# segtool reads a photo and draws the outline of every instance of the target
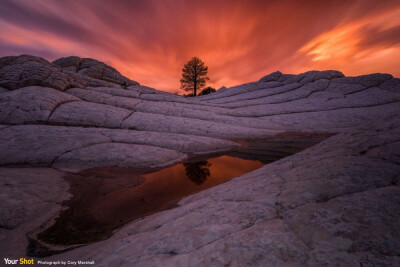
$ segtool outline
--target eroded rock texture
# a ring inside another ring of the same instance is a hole
[[[81,58],[74,56],[69,57],[61,58],[51,62],[67,71],[80,74],[86,76],[96,79],[118,84],[123,86],[138,85],[140,84],[127,78],[123,76],[114,68],[94,59],[88,58]]]
[[[58,90],[63,91],[69,88],[95,86],[101,86],[116,87],[134,85],[139,85],[139,84],[123,76],[113,68],[101,62],[91,59],[78,59],[83,62],[79,64],[80,68],[77,72],[72,71],[69,65],[73,63],[72,57],[66,58],[62,58],[51,63],[42,58],[29,55],[22,55],[20,56],[11,56],[0,58],[0,87],[12,90],[28,86],[37,86],[50,87]],[[63,66],[67,66],[64,71]]]
[[[66,190],[60,175],[65,171],[73,172],[92,167],[109,167],[114,166],[140,168],[162,167],[182,161],[188,157],[234,150],[240,145],[233,140],[267,139],[279,143],[280,138],[317,133],[332,137],[302,152],[267,165],[255,171],[181,200],[179,207],[152,215],[128,224],[107,240],[52,256],[51,259],[95,260],[97,266],[393,266],[400,265],[400,153],[400,80],[387,74],[374,74],[348,78],[338,71],[309,72],[298,75],[272,73],[255,82],[219,90],[215,93],[194,98],[185,98],[131,83],[124,89],[126,80],[116,71],[96,61],[70,57],[57,60],[55,65],[34,57],[2,57],[0,67],[0,194],[0,241],[13,237],[16,245],[10,247],[0,242],[0,252],[8,257],[21,257],[25,252],[26,234],[54,215],[47,212],[59,209]],[[114,85],[92,86],[87,78]]]

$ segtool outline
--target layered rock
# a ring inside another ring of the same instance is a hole
[[[78,171],[97,166],[112,166],[142,168],[150,168],[166,166],[181,161],[186,158],[186,154],[199,155],[224,152],[240,146],[236,143],[219,139],[185,135],[152,132],[95,128],[29,125],[20,125],[3,128],[0,135],[0,161],[2,165],[11,165],[15,166],[22,165],[45,166]],[[126,163],[124,159],[130,159]]]
[[[63,69],[64,65],[72,64],[70,58],[62,58],[54,62],[54,65],[42,58],[29,55],[23,55],[19,56],[11,56],[0,58],[0,86],[9,90],[13,90],[28,86],[37,86],[50,87],[64,92],[67,88],[79,88],[91,86],[105,86],[110,87],[135,85],[139,84],[123,76],[113,68],[101,62],[91,59],[82,59],[81,69],[77,72],[71,72],[69,68]]]
[[[54,88],[63,91],[68,88],[75,87],[83,87],[87,85],[87,82],[80,76],[64,72],[58,67],[41,58],[28,55],[23,55],[19,56],[14,56],[4,57],[0,59],[0,86],[4,87],[10,90],[14,90],[20,88],[34,85]]]
[[[316,134],[331,137],[317,145],[223,184],[181,200],[179,207],[152,215],[126,225],[110,239],[50,257],[56,259],[95,260],[98,266],[192,266],[341,265],[400,265],[399,193],[400,165],[400,80],[387,74],[374,74],[348,78],[338,71],[311,72],[295,75],[272,73],[255,82],[219,90],[215,93],[195,98],[185,98],[128,82],[115,70],[96,61],[72,57],[56,60],[54,64],[29,56],[1,58],[0,70],[0,194],[4,200],[0,206],[0,240],[13,239],[16,245],[9,248],[0,241],[0,251],[7,257],[24,255],[27,242],[24,236],[52,216],[66,197],[64,184],[60,177],[64,171],[75,172],[94,167],[158,168],[180,162],[192,156],[226,152],[238,149],[238,140],[265,139],[273,143],[274,149],[287,146],[288,136],[293,146],[299,137]],[[51,187],[57,193],[40,196]]]
[[[335,265],[349,266],[355,264],[396,266],[400,261],[398,254],[400,229],[398,225],[399,211],[399,200],[400,158],[392,153],[400,149],[400,125],[398,119],[388,119],[385,124],[354,133],[341,133],[305,151],[265,166],[258,170],[224,184],[182,200],[178,208],[150,216],[130,224],[106,241],[68,252],[64,256],[94,260],[102,266],[146,266],[150,265],[183,266],[189,265],[200,266],[210,265],[267,266],[293,265],[298,266]],[[393,152],[388,152],[389,146]]]
[[[25,87],[18,90],[10,91],[0,94],[0,113],[1,123],[6,124],[19,124],[42,123],[46,123],[51,113],[61,104],[80,100],[80,99],[68,94],[49,88],[32,86],[33,87]]]
[[[139,83],[131,80],[123,76],[114,68],[94,59],[88,58],[81,58],[74,56],[64,57],[51,62],[55,65],[60,67],[69,72],[78,73],[82,75],[90,77],[96,79],[121,85],[126,87],[132,85],[139,85]]]

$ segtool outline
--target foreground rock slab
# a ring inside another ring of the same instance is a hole
[[[217,266],[271,266],[291,265],[295,266],[336,265],[352,265],[356,262],[365,265],[382,265],[395,266],[400,263],[398,253],[400,249],[400,228],[398,224],[400,205],[400,159],[396,153],[400,148],[400,121],[396,119],[381,127],[350,134],[339,134],[305,151],[265,166],[258,170],[182,200],[178,208],[153,215],[129,224],[108,240],[66,253],[62,257],[92,259],[102,266],[192,266],[212,265]],[[387,152],[388,143],[392,148],[391,152]]]
[[[29,125],[19,125],[17,126],[7,126],[0,130],[0,164],[8,166],[18,166],[24,165],[53,167],[62,169],[67,167],[71,172],[72,168],[77,171],[94,167],[110,167],[115,166],[139,169],[157,168],[167,166],[181,161],[189,155],[200,155],[227,152],[237,149],[240,145],[234,142],[218,139],[187,135],[114,129],[53,126]]]
[[[65,174],[50,168],[0,168],[0,199],[1,203],[0,208],[0,256],[3,258],[12,258],[19,259],[22,255],[26,255],[26,249],[28,245],[26,234],[40,226],[50,218],[57,216],[62,206],[62,202],[70,196],[68,192],[68,185],[61,177]]]

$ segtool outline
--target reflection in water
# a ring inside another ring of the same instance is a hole
[[[123,168],[96,168],[75,174],[67,174],[64,178],[69,184],[73,197],[63,203],[68,209],[63,210],[53,225],[45,230],[38,234],[37,238],[45,243],[62,245],[56,249],[61,250],[77,244],[83,244],[103,240],[111,236],[114,230],[131,221],[159,211],[175,207],[183,197],[217,185],[261,167],[264,164],[298,152],[319,142],[329,137],[328,135],[286,133],[270,140],[258,140],[251,142],[246,142],[241,150],[231,154],[189,163],[179,164],[166,168],[144,174],[135,169]],[[27,252],[31,256],[48,256],[57,252],[53,245],[49,249],[41,244],[37,245],[35,239],[30,239],[30,247]]]
[[[210,171],[209,167],[211,167],[211,163],[207,161],[200,161],[196,162],[190,163],[185,163],[184,165],[187,178],[197,185],[200,185],[204,183],[210,175]]]
[[[124,168],[96,168],[76,174],[67,174],[64,178],[70,185],[73,198],[63,204],[69,207],[61,213],[55,224],[39,234],[38,238],[47,243],[68,246],[93,242],[105,239],[111,236],[114,230],[128,222],[155,212],[175,207],[178,201],[184,197],[227,181],[234,177],[243,175],[264,165],[258,161],[248,160],[227,156],[221,156],[215,158],[203,159],[197,162],[179,164],[153,172],[145,174],[138,174],[134,169]],[[40,251],[33,249],[28,253],[32,256],[44,255],[41,246]]]

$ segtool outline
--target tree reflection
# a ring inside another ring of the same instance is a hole
[[[210,175],[210,170],[209,168],[212,164],[207,161],[197,161],[199,162],[187,163],[184,164],[187,178],[191,180],[193,182],[198,185],[200,185],[204,183]]]

